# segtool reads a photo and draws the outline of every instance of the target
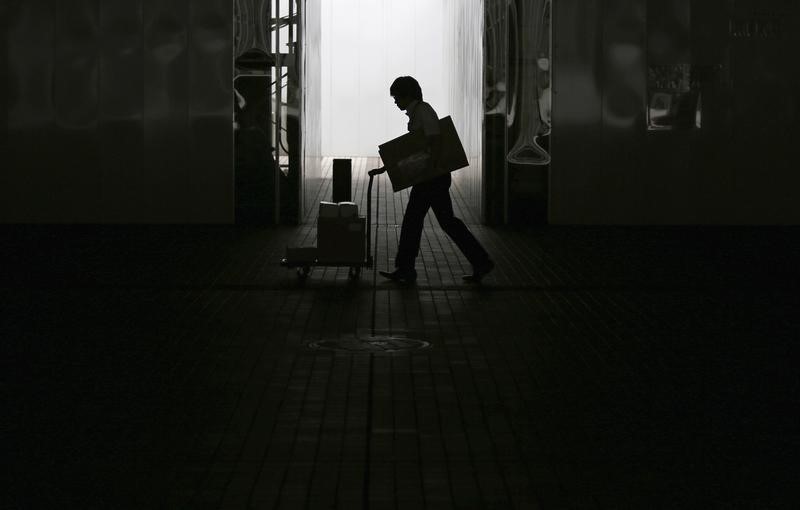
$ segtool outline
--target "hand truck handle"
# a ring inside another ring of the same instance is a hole
[[[366,244],[366,260],[369,268],[371,267],[372,257],[371,232],[372,215],[371,212],[371,196],[374,177],[373,171],[369,171],[369,179],[367,193],[367,222],[366,229],[367,227]]]

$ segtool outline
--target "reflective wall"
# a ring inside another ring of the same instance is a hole
[[[551,223],[567,224],[781,224],[800,222],[800,205],[795,196],[800,183],[794,147],[800,130],[798,110],[800,82],[793,56],[798,45],[798,3],[781,0],[555,0],[554,4],[553,125],[549,207]]]
[[[0,11],[4,28],[0,57],[4,69],[2,156],[0,195],[0,222],[228,222],[233,220],[232,149],[231,109],[232,99],[232,3],[224,0],[169,1],[139,0],[69,1],[40,0],[3,2]]]
[[[453,172],[453,184],[457,192],[457,196],[472,213],[470,220],[482,221],[484,217],[483,210],[482,134],[483,126],[483,0],[445,0],[445,10],[443,22],[445,57],[445,81],[448,85],[449,113],[438,112],[440,116],[451,115],[470,162],[470,167]]]
[[[511,74],[508,68],[509,0],[484,0],[484,39],[483,58],[484,62],[483,125],[483,178],[484,202],[483,206],[484,218],[488,223],[499,224],[506,222],[507,178],[507,170],[506,155],[508,146],[507,113],[509,102],[508,80]]]
[[[235,129],[234,133],[235,153],[235,210],[237,223],[274,224],[295,224],[300,217],[301,209],[302,155],[301,116],[303,93],[301,86],[302,62],[302,42],[301,31],[303,12],[303,0],[234,0],[234,93]]]
[[[319,200],[319,193],[322,182],[322,159],[321,142],[322,130],[321,113],[322,71],[321,48],[321,0],[305,0],[302,4],[302,44],[300,53],[301,63],[302,110],[301,117],[303,172],[301,187],[303,210],[299,218],[304,218],[304,212],[315,209]]]
[[[484,10],[484,47],[483,154],[484,217],[488,223],[541,224],[547,221],[548,176],[550,159],[549,151],[551,88],[551,0],[486,0]]]

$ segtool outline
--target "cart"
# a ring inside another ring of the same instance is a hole
[[[369,179],[367,191],[366,237],[363,256],[361,260],[357,262],[350,261],[344,262],[340,262],[328,260],[320,260],[316,258],[313,260],[293,260],[286,257],[280,261],[281,266],[296,269],[298,278],[303,279],[307,278],[313,267],[321,266],[324,267],[349,267],[348,277],[352,280],[358,279],[361,273],[361,269],[365,267],[368,268],[373,268],[373,257],[371,251],[371,195],[374,176],[382,172],[383,169],[377,169],[369,172]]]

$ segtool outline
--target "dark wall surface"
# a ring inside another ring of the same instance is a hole
[[[554,82],[550,222],[560,224],[794,224],[800,221],[800,204],[795,197],[799,182],[793,148],[800,133],[798,118],[798,71],[793,54],[798,45],[798,3],[781,0],[670,0],[560,0],[554,3]],[[657,119],[664,97],[671,98],[673,113]]]
[[[221,0],[176,1],[134,0],[76,1],[60,2],[42,0],[3,2],[2,13],[4,31],[0,48],[4,90],[0,105],[3,136],[0,196],[0,222],[130,222],[153,223],[229,222],[233,220],[232,73],[232,3]]]

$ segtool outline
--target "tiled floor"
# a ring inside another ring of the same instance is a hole
[[[798,504],[800,316],[797,312],[800,244],[798,229],[493,228],[471,225],[499,265],[480,288],[460,283],[468,265],[430,218],[418,263],[419,284],[405,288],[376,280],[368,270],[357,283],[348,282],[346,269],[316,268],[304,283],[278,264],[286,244],[314,243],[314,222],[295,228],[173,227],[4,227],[0,274],[2,361],[4,506],[14,508],[602,508],[797,508]],[[336,353],[307,347],[312,341],[370,335],[376,332],[428,341],[432,347],[412,354]],[[395,250],[406,193],[391,195],[383,176],[377,233],[379,267],[388,267]],[[364,181],[357,180],[355,196],[364,204]],[[359,175],[371,162],[356,164]]]

